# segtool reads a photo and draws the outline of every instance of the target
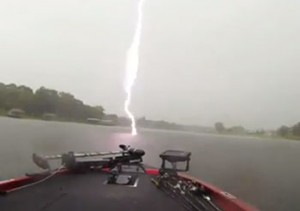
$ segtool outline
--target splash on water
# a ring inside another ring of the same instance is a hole
[[[126,67],[126,72],[125,91],[127,96],[125,101],[124,108],[125,111],[127,115],[130,118],[131,122],[131,134],[133,135],[137,135],[136,125],[135,118],[132,112],[130,111],[129,107],[131,102],[132,94],[132,90],[135,80],[137,76],[139,64],[139,51],[140,43],[142,28],[142,23],[143,11],[142,11],[144,0],[139,0],[138,7],[138,17],[134,35],[133,40],[127,52]]]

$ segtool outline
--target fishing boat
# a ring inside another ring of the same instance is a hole
[[[0,211],[41,211],[60,211],[64,210],[68,211],[98,211],[102,210],[106,211],[113,210],[148,211],[159,210],[222,211],[254,211],[258,209],[242,201],[236,197],[216,187],[201,180],[188,175],[187,172],[190,167],[191,153],[189,152],[174,150],[169,150],[165,151],[159,155],[162,161],[160,168],[153,168],[143,164],[143,157],[146,151],[139,149],[135,149],[129,146],[124,145],[120,145],[120,151],[80,153],[70,152],[62,154],[45,156],[34,154],[32,156],[34,163],[43,170],[41,173],[29,174],[19,178],[7,180],[0,182]],[[61,160],[61,167],[55,169],[51,168],[52,160]]]

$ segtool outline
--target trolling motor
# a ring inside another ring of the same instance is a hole
[[[79,172],[84,172],[88,170],[91,170],[107,168],[111,169],[117,166],[122,165],[126,165],[141,164],[143,160],[142,158],[145,154],[145,150],[131,148],[130,146],[123,145],[119,145],[122,151],[98,152],[78,153],[70,152],[59,155],[41,156],[34,153],[32,156],[33,161],[39,168],[50,170],[49,160],[54,160],[61,159],[61,162],[64,167],[72,171]],[[93,157],[98,157],[98,159],[90,160],[78,160],[81,158],[90,158]]]

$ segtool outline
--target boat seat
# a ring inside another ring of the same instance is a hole
[[[191,152],[182,151],[178,150],[167,150],[160,154],[160,157],[162,160],[161,170],[165,171],[167,170],[176,172],[179,171],[188,171],[189,169],[189,163],[191,158]],[[185,164],[185,167],[183,168],[178,168],[178,165],[176,165],[180,162]],[[167,165],[166,161],[170,163],[171,164],[171,168],[168,168]]]

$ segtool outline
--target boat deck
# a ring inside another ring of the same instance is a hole
[[[0,211],[17,211],[22,210],[39,211],[43,210],[44,211],[76,211],[83,210],[87,211],[114,210],[144,211],[163,210],[184,210],[179,203],[174,200],[163,192],[158,189],[151,183],[149,175],[141,174],[138,175],[138,182],[136,187],[117,185],[110,185],[104,184],[108,177],[108,175],[104,173],[96,173],[80,174],[72,174],[56,175],[41,183],[10,193],[5,196],[0,196]]]

